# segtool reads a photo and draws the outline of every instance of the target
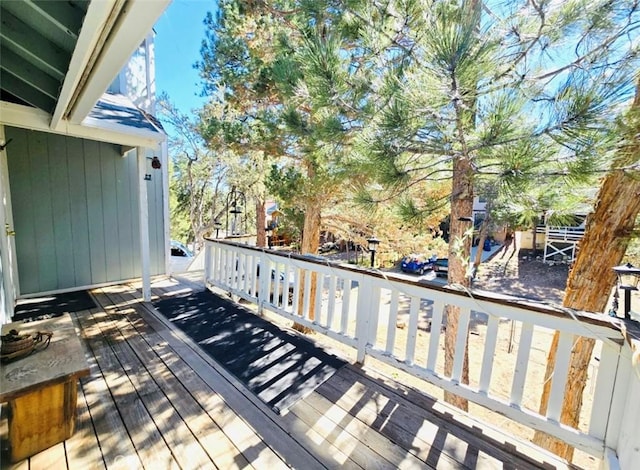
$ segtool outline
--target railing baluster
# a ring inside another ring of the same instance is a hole
[[[329,283],[328,304],[327,309],[327,327],[331,330],[333,330],[334,317],[335,313],[336,293],[337,276],[333,275],[328,276],[330,280]]]
[[[349,318],[350,316],[350,300],[351,294],[352,280],[348,278],[345,278],[343,283],[342,298],[341,318],[340,333],[347,334]]]
[[[204,281],[206,286],[210,280],[212,272],[212,263],[213,255],[212,251],[216,248],[210,244],[205,243],[204,250],[205,248],[204,265]]]
[[[299,312],[300,295],[301,277],[300,275],[301,271],[300,269],[294,266],[294,293],[292,305],[292,313],[297,315],[301,315],[301,312]]]
[[[222,281],[222,277],[223,269],[225,269],[224,260],[222,256],[223,250],[221,246],[218,246],[218,249],[216,251],[216,257],[215,262],[216,264],[214,276],[214,279],[219,282]]]
[[[229,249],[225,251],[225,264],[226,262],[225,278],[223,282],[225,286],[230,287],[232,283],[233,273],[233,266],[232,262],[233,256],[233,251]]]
[[[284,263],[284,279],[282,293],[283,291],[283,302],[282,304],[284,309],[287,310],[289,309],[289,293],[292,287],[290,278],[291,272],[291,265],[288,263]]]
[[[309,313],[311,302],[310,296],[311,288],[311,270],[304,270],[304,284],[303,307],[303,313],[302,311],[303,317],[307,320],[309,320]]]
[[[248,295],[250,291],[249,289],[250,283],[250,277],[252,270],[252,265],[253,255],[248,253],[245,257],[245,269],[243,282],[243,286],[242,290]]]
[[[468,331],[470,319],[470,308],[460,307],[460,311],[458,319],[458,326],[453,365],[451,380],[460,384],[462,376],[466,346],[468,339]]]
[[[256,274],[256,269],[257,257],[252,253],[248,259],[247,263],[247,267],[246,286],[245,288],[247,293],[251,296],[255,298],[257,297]]]
[[[393,289],[391,295],[388,324],[387,327],[387,337],[385,350],[387,354],[392,355],[394,350],[395,345],[395,341],[397,326],[398,309],[399,301],[399,293],[397,289]]]
[[[238,260],[238,275],[237,284],[236,288],[239,290],[243,290],[246,274],[246,254],[242,252],[238,254],[237,262]]]
[[[265,302],[268,302],[269,298],[270,270],[270,263],[268,257],[263,251],[259,256],[259,267],[260,265],[258,280],[259,278],[258,299],[259,308],[262,309]]]
[[[413,365],[413,361],[415,356],[415,351],[417,335],[418,317],[419,317],[420,303],[421,299],[412,295],[410,303],[410,315],[408,329],[408,335],[405,354],[405,362],[410,365]]]
[[[565,390],[573,340],[573,335],[562,331],[560,334],[556,356],[556,361],[553,374],[551,391],[550,393],[547,412],[547,417],[554,421],[559,422]]]
[[[356,313],[356,335],[358,347],[356,361],[361,364],[364,362],[368,341],[369,325],[368,327],[370,317],[369,313],[371,305],[372,291],[372,282],[363,275],[358,280],[358,287]]]
[[[427,371],[435,372],[439,347],[439,340],[441,333],[444,306],[442,302],[438,300],[434,300],[432,306],[432,315],[430,332],[428,356],[427,361]]]
[[[377,342],[377,334],[379,318],[381,288],[375,285],[371,287],[371,297],[370,299],[368,316],[369,328],[368,337],[371,344],[375,346]]]
[[[324,324],[322,322],[323,317],[322,310],[323,286],[324,282],[324,275],[321,273],[315,273],[316,283],[315,296],[314,303],[315,321],[320,324]]]
[[[613,399],[613,395],[621,349],[619,345],[609,341],[603,341],[598,367],[595,391],[593,397],[592,408],[589,427],[589,434],[600,439],[604,439],[606,434],[608,422],[611,417],[609,413],[604,413],[603,410],[609,410]]]
[[[520,406],[521,404],[528,365],[532,339],[533,329],[533,324],[527,322],[523,322],[521,330],[520,343],[519,341],[518,352],[512,385],[511,396],[510,398],[511,404]]]
[[[481,373],[479,383],[479,391],[483,393],[487,394],[489,389],[493,366],[495,358],[495,351],[497,340],[499,322],[499,318],[493,315],[489,315],[485,340]]]
[[[273,266],[274,273],[272,281],[273,295],[273,303],[277,308],[280,304],[280,286],[281,282],[280,275],[280,265],[278,262],[274,262],[274,268]]]

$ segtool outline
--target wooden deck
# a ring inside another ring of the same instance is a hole
[[[288,468],[436,468],[440,469],[481,468],[567,468],[566,464],[526,443],[514,440],[409,388],[365,368],[349,366],[343,368],[308,397],[294,405],[286,416],[277,415],[184,335],[167,324],[150,305],[139,302],[140,293],[134,285],[95,289],[92,293],[98,308],[74,313],[73,317],[84,341],[91,368],[90,376],[82,379],[79,389],[77,431],[70,439],[24,461],[9,466],[3,457],[2,468],[29,469],[149,468],[220,469],[245,468],[267,469]],[[154,283],[153,294],[160,297],[202,289],[202,283],[181,277],[180,282],[165,280]],[[6,419],[3,415],[2,429],[6,429]]]

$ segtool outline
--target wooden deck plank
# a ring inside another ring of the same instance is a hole
[[[109,332],[113,350],[116,356],[162,437],[180,467],[188,467],[203,468],[211,465],[211,461],[183,419],[174,407],[170,399],[165,394],[166,380],[159,385],[154,378],[154,374],[148,369],[148,363],[140,359],[135,350],[146,350],[147,344],[140,340],[135,332],[125,331],[129,321],[121,313],[114,309],[110,310],[97,324],[104,333]],[[99,291],[94,291],[94,298],[104,307],[111,304],[107,297]],[[158,371],[159,377],[163,376],[163,371]]]
[[[218,392],[232,412],[246,422],[250,427],[259,431],[264,445],[265,443],[291,466],[306,469],[331,467],[336,461],[328,462],[320,461],[318,456],[313,454],[307,447],[311,447],[309,437],[302,434],[293,436],[284,428],[280,417],[251,392],[245,386],[218,364],[210,358],[187,336],[156,312],[151,305],[146,305],[147,311],[144,317],[181,357],[186,360],[205,382]],[[256,467],[267,468],[273,467],[264,467],[249,459]]]
[[[391,390],[409,403],[416,406],[429,416],[431,415],[429,410],[434,410],[438,416],[444,416],[448,424],[462,431],[462,436],[469,432],[484,444],[494,448],[491,452],[502,456],[505,462],[509,457],[513,461],[524,460],[524,465],[533,465],[537,468],[542,467],[560,469],[578,469],[578,467],[569,463],[555,455],[526,440],[516,438],[500,429],[485,422],[480,421],[469,414],[460,411],[450,405],[440,401],[433,403],[434,399],[410,387],[395,381],[369,368],[363,370],[356,368],[351,369],[356,373],[378,381],[387,389]]]
[[[98,433],[101,447],[108,455],[105,460],[107,468],[143,467],[142,461],[148,462],[155,461],[159,467],[170,468],[176,466],[169,449],[164,444],[160,435],[128,379],[122,372],[120,363],[116,359],[109,343],[95,323],[94,315],[100,314],[100,309],[92,309],[89,315],[76,315],[92,355],[89,360],[95,364],[87,387],[90,391],[95,387],[96,397],[87,398],[94,422],[108,422],[106,433]]]
[[[400,423],[395,419],[390,419],[391,415],[396,413],[400,405],[388,399],[373,388],[369,389],[358,383],[347,384],[346,380],[342,385],[338,377],[335,377],[318,388],[317,392],[328,400],[341,408],[368,427],[376,430],[392,442],[433,468],[446,469],[473,468],[464,466],[460,460],[465,460],[457,456],[453,448],[446,446],[447,433],[443,431],[436,426],[426,423],[426,430],[430,432],[429,436],[419,436],[426,433],[421,423],[415,423],[415,419],[407,423]]]
[[[359,465],[348,455],[343,452],[332,444],[326,441],[326,437],[315,429],[297,417],[292,411],[281,417],[284,424],[293,437],[300,435],[306,436],[305,444],[311,452],[319,458],[327,469],[341,469],[358,470],[364,468]]]
[[[209,412],[219,416],[219,425],[241,451],[245,458],[257,468],[288,468],[288,463],[313,468],[321,468],[316,460],[299,444],[280,429],[266,412],[276,415],[264,405],[262,409],[257,409],[256,402],[246,399],[247,390],[240,390],[208,362],[194,351],[194,345],[189,346],[175,336],[181,332],[173,330],[172,326],[164,324],[149,311],[153,306],[140,304],[136,311],[145,319],[144,323],[153,328],[163,341],[154,343],[159,355],[176,376],[184,383],[188,383],[190,390],[201,405]],[[190,367],[186,374],[178,368],[181,361],[188,363]],[[122,297],[129,302],[134,294],[130,292],[121,292]],[[267,429],[260,429],[260,435],[255,430],[255,423]],[[202,382],[195,381],[194,370],[199,376]],[[287,456],[287,464],[283,460],[281,451]],[[268,444],[261,436],[268,436]]]
[[[378,383],[357,373],[350,367],[342,369],[340,374],[319,388],[318,392],[331,401],[341,406],[371,427],[378,430],[392,441],[431,465],[440,468],[457,468],[461,465],[465,468],[473,469],[479,466],[497,466],[502,462],[517,461],[516,457],[491,447],[490,453],[486,453],[484,444],[481,452],[476,444],[481,443],[479,438],[450,423],[443,417],[433,415],[405,400],[401,400],[391,391],[383,387]],[[519,468],[536,468],[532,465],[520,462]]]
[[[100,449],[98,440],[88,407],[83,385],[80,383],[78,390],[76,428],[75,434],[65,442],[65,446],[67,458],[67,463],[69,468],[104,469],[105,467]]]
[[[60,442],[36,454],[29,459],[29,466],[30,470],[63,469],[67,469],[66,455],[64,442]]]
[[[163,340],[149,328],[144,328],[144,324],[137,315],[136,311],[114,295],[105,294],[105,298],[118,303],[118,310],[127,321],[119,326],[120,331],[128,337],[128,341],[141,361],[175,408],[182,418],[189,431],[200,444],[211,460],[219,468],[229,469],[236,468],[246,468],[250,466],[248,462],[206,411],[193,396],[193,392],[189,387],[182,384],[174,374],[168,372],[167,366],[157,354],[154,349],[154,345]],[[185,376],[191,375],[187,365],[181,362],[182,368],[181,373]],[[189,466],[197,466],[195,461],[189,460]]]
[[[404,459],[397,459],[393,462],[386,458],[391,454],[382,439],[377,439],[379,447],[373,448],[362,439],[368,437],[370,442],[376,440],[373,436],[377,435],[381,437],[377,432],[369,428],[359,436],[353,430],[359,426],[348,424],[354,422],[356,418],[350,417],[345,413],[331,412],[331,403],[327,409],[328,413],[324,413],[309,404],[310,402],[323,400],[317,394],[313,394],[290,410],[298,419],[306,424],[324,438],[325,442],[335,446],[357,464],[363,468],[370,469],[401,468],[397,465]],[[430,468],[425,464],[414,457],[411,462],[406,468]],[[343,414],[342,419],[337,415]]]
[[[96,354],[100,355],[107,347],[103,340],[87,329],[83,329],[78,317],[91,313],[82,311],[72,314],[74,321],[80,328],[81,336],[84,340],[87,352],[87,360],[90,366],[90,376],[81,379],[81,386],[89,412],[91,421],[94,426],[102,458],[103,464],[108,468],[124,468],[128,465],[135,466],[141,464],[135,449],[111,395],[101,370],[96,360]]]
[[[79,388],[78,405],[78,411],[76,433],[68,440],[65,443],[69,468],[81,468],[104,469],[106,468],[103,461],[95,428],[91,418],[84,391],[82,384]]]
[[[407,468],[418,468],[427,469],[431,467],[411,453],[395,444],[383,435],[349,414],[346,410],[331,402],[318,393],[312,393],[299,408],[310,410],[313,421],[318,425],[323,421],[328,421],[333,434],[339,433],[340,437],[349,434],[359,445],[370,449],[373,453],[373,458],[378,462],[386,467]],[[372,468],[368,465],[364,468]]]
[[[260,464],[270,465],[276,469],[285,464],[281,460],[279,464],[273,459],[280,459],[275,454],[270,455],[271,451],[257,436],[255,431],[249,427],[228,408],[222,397],[197,375],[191,367],[185,362],[180,354],[172,349],[168,342],[152,328],[143,319],[137,316],[130,321],[138,332],[146,337],[148,342],[166,366],[189,391],[195,400],[214,421],[221,423],[220,428],[223,432],[224,439],[230,441],[230,455],[224,455],[223,448],[218,447],[212,450],[217,454],[218,460],[233,460],[232,466],[237,465],[243,467],[250,465],[249,461]],[[122,300],[120,305],[138,305],[137,310],[146,308],[129,300]],[[223,461],[220,468],[226,468]],[[247,452],[246,459],[242,452]],[[167,328],[164,324],[160,328]]]

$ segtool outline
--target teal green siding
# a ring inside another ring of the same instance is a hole
[[[138,184],[136,154],[132,151],[125,157],[121,156],[119,147],[111,144],[7,127],[5,136],[14,140],[7,150],[16,239],[16,245],[21,295],[100,284],[140,277],[140,245],[138,211]],[[148,184],[151,262],[151,274],[164,273],[164,245],[161,172],[152,170],[148,170],[154,177]]]

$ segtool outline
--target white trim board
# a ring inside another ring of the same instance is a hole
[[[143,147],[154,148],[166,139],[166,135],[142,129],[112,124],[107,125],[96,119],[89,119],[87,124],[74,124],[65,120],[61,122],[57,129],[51,129],[49,125],[51,116],[42,110],[12,103],[0,101],[0,124],[68,136],[106,142],[134,147]]]

